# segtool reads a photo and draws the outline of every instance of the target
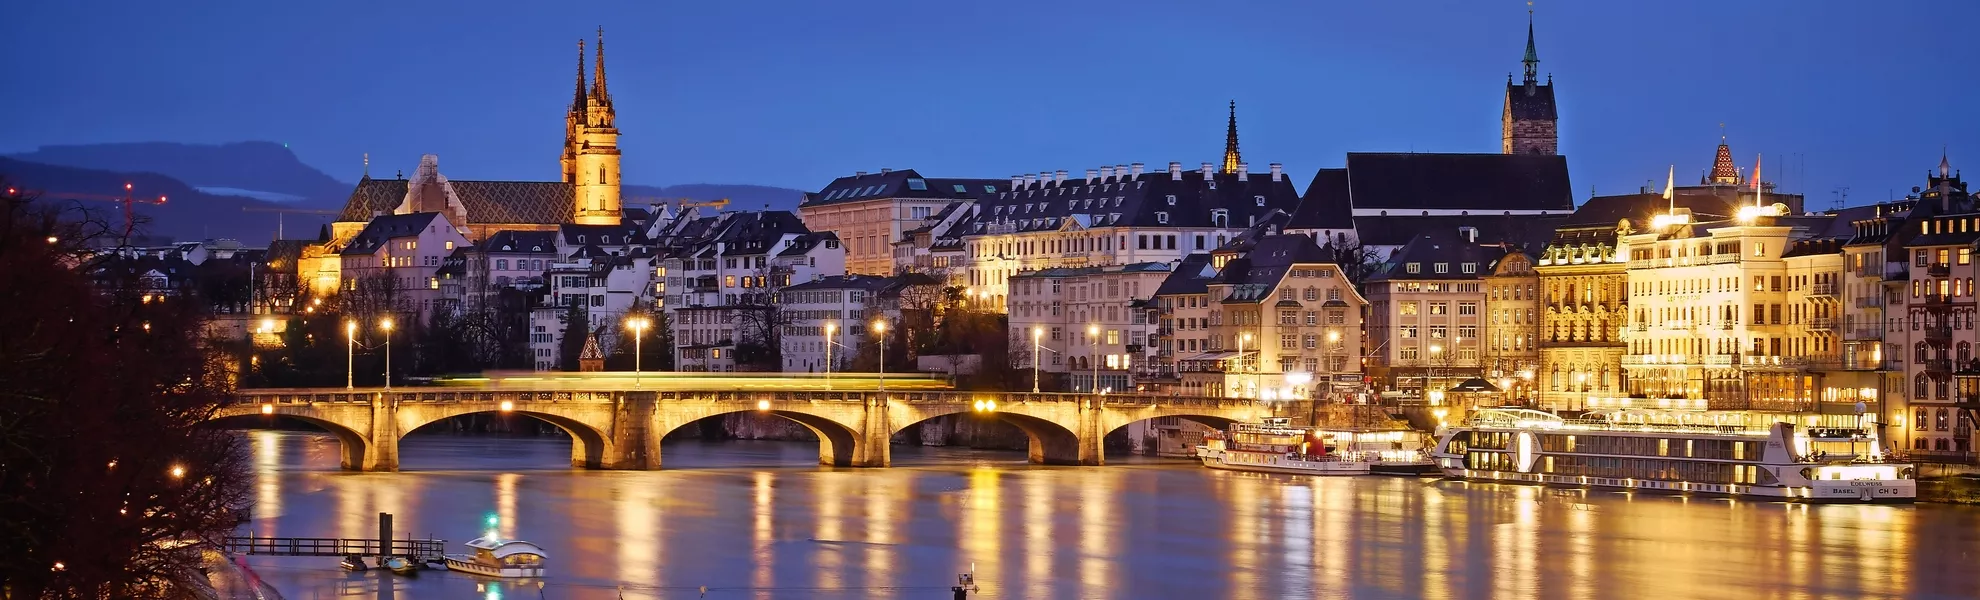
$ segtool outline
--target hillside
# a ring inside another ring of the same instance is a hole
[[[264,245],[275,235],[276,221],[275,214],[243,212],[243,208],[277,208],[284,206],[244,197],[212,194],[200,191],[185,182],[164,175],[143,172],[127,173],[50,165],[0,158],[0,177],[10,185],[39,194],[43,202],[64,202],[88,211],[120,230],[123,224],[121,197],[124,183],[130,182],[134,199],[154,199],[162,195],[168,199],[164,205],[134,204],[134,212],[141,216],[138,234],[146,239],[145,243],[231,237],[250,245]],[[314,238],[320,224],[328,222],[329,216],[292,214],[285,217],[286,236],[292,238]]]
[[[8,158],[49,165],[120,172],[142,172],[159,173],[219,195],[237,195],[306,202],[317,205],[340,204],[352,187],[302,162],[287,148],[277,143],[257,141],[210,145],[157,142],[44,146],[33,152],[13,155]]]

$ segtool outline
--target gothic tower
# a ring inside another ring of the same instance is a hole
[[[1538,82],[1537,57],[1531,11],[1529,11],[1529,29],[1524,58],[1524,75],[1522,83],[1514,83],[1509,74],[1502,119],[1503,154],[1554,155],[1558,153],[1557,116],[1554,93],[1550,76],[1545,84]]]
[[[1222,163],[1222,173],[1235,173],[1242,163],[1239,151],[1237,125],[1235,115],[1235,101],[1231,100],[1230,104],[1226,146]]]
[[[1713,166],[1709,172],[1701,178],[1700,185],[1735,186],[1742,184],[1743,180],[1735,164],[1723,134],[1722,139],[1716,150]]]
[[[575,95],[566,117],[566,137],[561,160],[562,182],[575,185],[576,156],[579,134],[585,124],[588,107],[585,76],[585,42],[579,38],[578,43],[576,85]]]
[[[596,55],[591,89],[586,93],[581,83],[569,120],[573,123],[571,141],[566,153],[572,158],[567,177],[575,188],[574,223],[618,225],[622,219],[620,185],[620,151],[617,145],[618,132],[614,124],[615,112],[607,89],[603,37],[601,26],[595,49]],[[582,101],[583,105],[582,124],[575,123],[579,117],[575,103]]]

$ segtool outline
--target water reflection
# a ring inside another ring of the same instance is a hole
[[[257,535],[372,537],[377,511],[395,512],[400,533],[462,541],[482,534],[487,515],[496,514],[501,534],[538,542],[549,551],[551,574],[540,591],[531,581],[494,583],[437,571],[411,580],[381,572],[343,573],[333,559],[254,557],[249,563],[290,598],[696,598],[705,584],[709,598],[943,598],[956,573],[974,568],[985,598],[1286,598],[1290,597],[1581,598],[1614,595],[1680,598],[1737,595],[1768,598],[1971,597],[1980,580],[1966,557],[1980,547],[1980,510],[1941,506],[1804,506],[1394,478],[1300,478],[1211,471],[1182,463],[1120,460],[1108,467],[1035,467],[1010,454],[896,447],[894,469],[820,469],[815,445],[756,442],[668,445],[667,472],[570,471],[568,441],[413,435],[402,446],[403,474],[338,473],[333,439],[303,433],[253,432]]]

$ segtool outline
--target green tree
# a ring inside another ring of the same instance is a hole
[[[559,369],[565,371],[579,371],[579,359],[591,331],[588,312],[582,304],[570,304],[567,309],[565,330],[559,344]]]

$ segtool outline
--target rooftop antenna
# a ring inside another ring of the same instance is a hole
[[[1834,208],[1841,211],[1846,205],[1847,194],[1850,188],[1847,186],[1837,186],[1832,192],[1836,197]]]

